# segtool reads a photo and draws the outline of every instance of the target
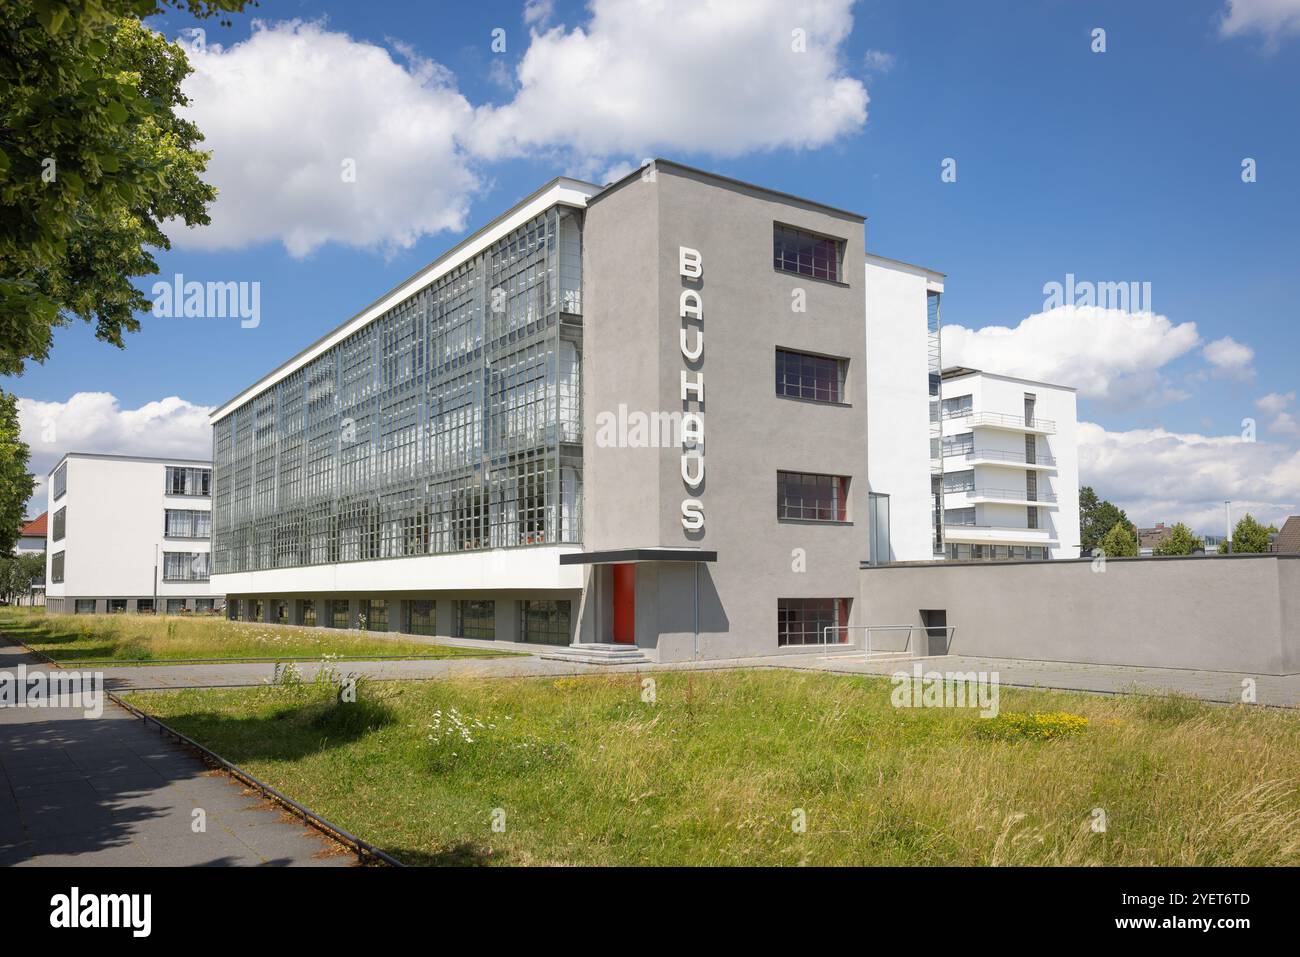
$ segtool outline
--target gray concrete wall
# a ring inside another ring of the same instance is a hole
[[[590,203],[584,238],[584,550],[663,546],[717,549],[719,562],[700,568],[700,658],[777,654],[777,599],[783,597],[856,598],[858,563],[867,557],[865,321],[862,218],[668,165],[657,163],[652,176],[633,177]],[[597,417],[622,403],[643,411],[681,412],[681,371],[705,376],[705,483],[694,496],[680,477],[681,447],[606,448],[597,443]],[[694,656],[694,572],[688,563],[642,564],[638,570],[637,644],[656,649],[662,661]],[[778,523],[775,502],[778,469],[851,476],[847,524]],[[847,405],[794,401],[774,394],[776,347],[848,358]],[[842,284],[778,272],[773,267],[773,227],[776,222],[845,240]],[[703,296],[704,354],[689,367],[680,350],[679,296],[688,287]],[[679,273],[679,246],[700,250],[703,260],[703,279],[685,284]],[[688,532],[681,523],[681,502],[692,496],[704,503],[704,534]],[[806,312],[792,311],[792,292],[800,288],[806,298]],[[806,554],[806,572],[793,570],[795,548]]]
[[[1300,557],[1262,555],[1236,557],[1108,559],[1102,572],[1087,559],[1018,563],[959,563],[905,564],[860,569],[862,624],[921,624],[920,609],[944,609],[955,631],[950,651],[955,654],[1265,674],[1300,673]]]

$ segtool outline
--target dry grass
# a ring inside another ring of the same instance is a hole
[[[7,609],[0,613],[0,631],[59,662],[96,661],[107,663],[164,663],[181,659],[232,659],[236,658],[313,659],[329,654],[346,657],[375,656],[481,657],[512,652],[496,652],[419,642],[385,635],[229,621],[215,616],[96,615],[52,615],[13,612]]]
[[[1067,712],[1088,720],[1083,732],[1050,740],[991,741],[975,732],[981,719],[966,709],[895,710],[887,680],[788,672],[741,671],[657,674],[657,703],[642,702],[641,675],[548,679],[471,679],[369,686],[360,711],[345,715],[317,688],[138,694],[132,700],[350,831],[416,863],[605,864],[954,864],[1193,865],[1300,864],[1300,714],[1181,701],[1003,689],[1004,711]],[[505,832],[491,829],[495,809],[505,811]],[[451,709],[469,730],[455,732]],[[792,827],[803,813],[806,832]]]

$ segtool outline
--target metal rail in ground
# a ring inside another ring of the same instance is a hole
[[[362,863],[378,863],[396,867],[408,866],[380,849],[327,820],[213,751],[158,719],[133,706],[111,691],[104,689],[104,694],[112,702],[143,721],[157,726],[160,732],[170,735],[179,743],[196,752],[209,763],[217,766],[237,780],[254,789],[328,837],[352,851]],[[9,635],[5,637],[55,668],[62,669],[63,665]]]

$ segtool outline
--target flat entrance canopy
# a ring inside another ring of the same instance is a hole
[[[716,563],[717,551],[690,548],[647,547],[604,550],[559,555],[560,565],[580,565],[609,566],[607,585],[612,589],[609,603],[612,619],[608,630],[613,644],[636,645],[636,567],[638,563],[661,562],[686,562],[694,564],[694,578],[692,590],[693,616],[698,658],[699,612],[699,564],[705,562]],[[603,635],[604,631],[599,619],[601,601],[597,599],[597,635]],[[599,596],[604,571],[595,575],[596,590]]]
[[[559,564],[566,565],[590,564],[596,565],[659,561],[664,562],[706,562],[717,563],[717,551],[685,548],[645,547],[563,554],[559,556]]]

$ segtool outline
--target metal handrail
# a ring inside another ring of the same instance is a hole
[[[972,425],[1000,425],[1031,429],[1046,432],[1056,432],[1056,420],[1035,417],[1027,419],[1023,416],[1001,413],[977,411],[969,409],[941,413],[944,419],[969,418]]]
[[[845,650],[854,649],[853,654],[905,655],[916,656],[912,648],[912,636],[917,629],[923,629],[928,637],[932,637],[942,631],[950,649],[956,626],[901,625],[864,625],[824,626],[823,633],[827,639],[820,644],[824,647],[847,646]],[[873,649],[871,639],[872,632],[892,632],[902,631],[906,633],[906,639],[901,649]],[[865,640],[862,651],[856,651],[856,644],[850,645],[845,642],[828,640],[831,631],[843,632],[854,631],[863,631]]]
[[[1025,490],[973,487],[954,489],[945,489],[944,492],[964,492],[970,496],[1017,501],[1025,501],[1049,504],[1055,504],[1058,498],[1053,494],[1039,493],[1034,498],[1030,498]]]
[[[1041,465],[1056,466],[1056,460],[1053,456],[1039,455],[1030,463],[1023,452],[1015,452],[996,450],[972,450],[963,449],[951,451],[944,450],[944,458],[961,456],[968,460],[981,458],[1034,465]]]

